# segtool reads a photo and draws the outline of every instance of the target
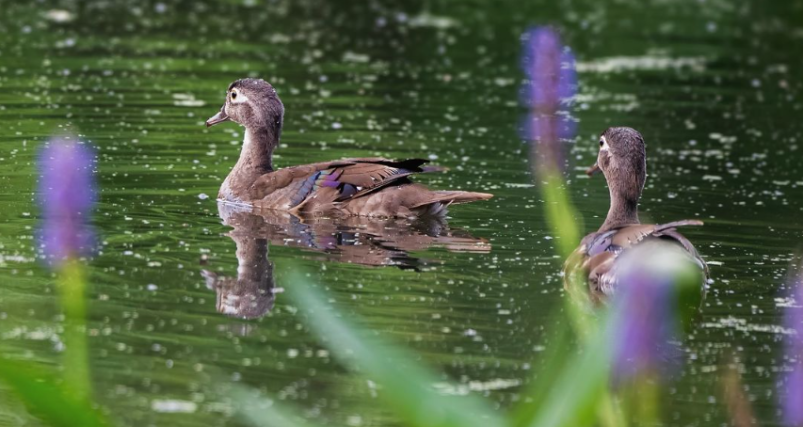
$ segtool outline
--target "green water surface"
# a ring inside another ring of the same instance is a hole
[[[780,353],[785,272],[803,236],[802,88],[803,6],[799,1],[652,0],[496,1],[298,1],[294,0],[94,2],[44,0],[0,3],[0,344],[7,355],[60,370],[63,324],[52,274],[37,260],[36,151],[53,134],[72,131],[96,148],[100,198],[94,222],[100,241],[98,253],[90,261],[89,346],[94,396],[124,426],[238,426],[227,391],[240,382],[301,408],[305,417],[326,425],[381,426],[398,423],[377,401],[375,385],[338,364],[307,327],[299,309],[283,295],[282,266],[296,265],[326,286],[333,302],[382,336],[413,349],[423,361],[463,387],[441,387],[444,393],[474,393],[488,397],[501,412],[512,406],[544,350],[546,319],[563,300],[559,259],[544,221],[542,197],[533,186],[526,153],[516,128],[524,111],[518,104],[520,35],[532,24],[554,24],[577,57],[580,90],[574,110],[578,132],[569,154],[568,186],[584,232],[596,230],[607,212],[608,194],[602,178],[587,179],[582,171],[595,160],[597,135],[609,125],[639,128],[647,141],[649,176],[641,206],[643,221],[705,220],[705,227],[684,230],[710,265],[713,279],[700,320],[687,340],[685,368],[667,394],[665,425],[706,426],[727,424],[719,376],[724,356],[735,354],[757,417],[764,426],[778,422],[775,382],[785,363]],[[424,224],[400,237],[394,224],[299,224],[285,218],[241,220],[260,231],[272,265],[275,300],[261,319],[245,319],[219,314],[217,295],[233,284],[207,286],[203,269],[227,277],[237,276],[236,230],[222,223],[215,200],[217,189],[236,160],[243,130],[231,122],[207,130],[202,123],[219,109],[228,83],[247,76],[264,78],[274,84],[286,107],[284,134],[274,163],[279,167],[351,156],[424,157],[451,170],[417,180],[433,187],[493,192],[494,200],[451,208],[448,224]],[[16,400],[0,390],[0,425],[40,425]],[[358,241],[364,253],[336,247]],[[452,246],[446,236],[465,238]]]

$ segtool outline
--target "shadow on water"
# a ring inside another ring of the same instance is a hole
[[[235,206],[219,203],[219,214],[223,224],[233,228],[226,235],[234,241],[238,263],[237,277],[222,276],[208,269],[201,270],[208,289],[216,291],[216,310],[222,314],[249,319],[261,318],[274,307],[276,288],[273,263],[269,259],[269,245],[298,247],[321,256],[321,260],[372,266],[391,266],[416,270],[434,261],[415,257],[410,253],[440,246],[451,252],[490,253],[491,245],[487,240],[475,237],[462,230],[450,228],[445,218],[437,217],[426,217],[413,220],[352,217],[336,220],[298,217],[289,213],[269,210],[255,212]]]

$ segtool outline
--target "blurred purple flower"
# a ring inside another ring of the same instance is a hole
[[[521,123],[521,137],[526,141],[539,144],[532,149],[533,165],[537,171],[547,171],[555,168],[562,169],[565,165],[563,149],[560,144],[561,140],[573,139],[575,131],[575,124],[568,111],[571,100],[575,93],[577,84],[574,56],[568,48],[562,45],[557,32],[548,27],[536,27],[523,34],[521,61],[522,68],[527,78],[521,89],[521,103],[531,111]]]
[[[570,50],[561,44],[560,37],[551,27],[538,27],[528,30],[523,37],[522,60],[521,65],[528,80],[522,87],[522,103],[529,107],[550,112],[558,111],[562,105],[567,105],[575,93],[577,85],[574,56]]]
[[[39,234],[39,244],[46,260],[52,263],[59,263],[65,259],[88,254],[94,242],[93,233],[89,223],[92,208],[96,199],[96,193],[93,174],[94,153],[84,145],[62,138],[54,138],[41,150],[38,162],[40,177],[38,192],[38,197],[42,218]]]
[[[677,338],[679,322],[676,316],[676,297],[671,279],[661,278],[649,273],[644,269],[636,268],[625,272],[619,283],[619,290],[614,303],[614,318],[610,332],[612,345],[613,375],[614,381],[618,383],[631,379],[664,374],[667,368],[680,359],[680,349],[671,342]]]
[[[789,426],[803,426],[803,310],[800,306],[803,301],[803,270],[793,276],[793,293],[796,306],[786,308],[784,320],[786,328],[795,333],[786,335],[785,344],[785,352],[786,358],[792,365],[791,370],[785,375],[784,382],[786,388],[782,404],[784,410],[783,415],[785,424]]]

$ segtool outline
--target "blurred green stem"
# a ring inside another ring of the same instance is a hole
[[[541,189],[545,202],[545,213],[548,225],[556,239],[556,246],[560,255],[564,258],[568,257],[580,241],[580,233],[576,211],[570,201],[566,191],[563,179],[557,171],[545,171],[538,174],[538,178],[541,182]]]
[[[88,365],[86,325],[86,302],[85,298],[86,282],[84,267],[76,259],[69,259],[62,264],[58,270],[58,285],[62,306],[65,314],[64,349],[64,376],[65,388],[71,391],[71,395],[77,402],[89,399],[91,393],[90,378]]]
[[[580,305],[567,298],[566,309],[569,319],[584,344],[586,354],[582,355],[576,360],[565,364],[557,382],[557,395],[565,391],[565,399],[573,399],[582,403],[575,406],[581,412],[572,414],[553,409],[553,405],[561,406],[560,401],[545,404],[549,410],[534,418],[536,425],[568,426],[598,424],[607,427],[623,427],[627,424],[615,397],[611,394],[607,387],[610,359],[606,343],[600,337],[600,318],[583,311]],[[556,249],[563,259],[570,259],[581,239],[581,222],[565,188],[565,182],[559,170],[545,166],[539,169],[537,174],[545,204],[545,215],[547,223],[556,239]]]

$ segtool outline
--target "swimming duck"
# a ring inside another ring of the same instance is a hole
[[[626,127],[613,127],[604,131],[600,136],[597,162],[586,171],[589,176],[602,172],[608,184],[610,195],[610,207],[605,221],[597,231],[587,235],[567,261],[565,268],[567,289],[571,286],[571,280],[587,283],[593,302],[599,302],[614,294],[618,284],[617,268],[624,264],[623,257],[642,264],[650,259],[661,268],[670,270],[682,265],[698,272],[699,284],[704,289],[708,276],[707,266],[690,241],[677,231],[677,227],[704,224],[697,220],[684,220],[661,224],[640,224],[637,207],[646,181],[646,151],[643,136],[634,129]]]
[[[272,160],[273,151],[278,146],[283,124],[284,107],[273,86],[264,80],[247,78],[232,82],[227,89],[225,103],[218,113],[205,122],[208,127],[227,121],[233,121],[245,127],[244,142],[239,159],[221,186],[218,197],[223,202],[250,206],[256,209],[269,209],[301,214],[334,216],[415,217],[427,215],[444,216],[449,205],[490,199],[492,194],[462,191],[434,191],[411,181],[411,176],[418,173],[442,171],[439,167],[424,166],[428,160],[412,159],[397,161],[380,158],[355,158],[296,166],[275,170]]]

